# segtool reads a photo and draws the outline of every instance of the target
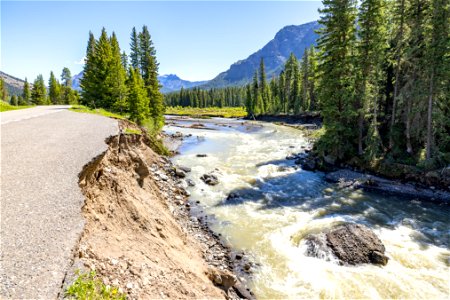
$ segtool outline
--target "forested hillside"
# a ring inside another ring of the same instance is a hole
[[[442,0],[367,0],[360,3],[356,1],[327,1],[323,2],[317,46],[306,49],[300,58],[291,53],[278,77],[267,78],[265,60],[261,58],[258,68],[254,70],[252,83],[243,88],[202,91],[196,89],[168,95],[166,99],[169,105],[194,106],[235,106],[244,104],[250,117],[265,115],[299,115],[308,111],[319,111],[323,117],[323,135],[316,145],[318,153],[331,162],[347,161],[356,157],[367,162],[375,162],[382,158],[430,169],[450,163],[450,75],[449,2]]]

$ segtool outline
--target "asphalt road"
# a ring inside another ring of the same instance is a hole
[[[0,254],[0,298],[22,299],[27,298],[55,299],[61,291],[61,287],[66,271],[70,265],[73,250],[83,229],[84,222],[81,212],[84,198],[78,186],[78,174],[86,163],[106,149],[104,141],[108,136],[118,133],[118,121],[95,115],[71,112],[67,110],[68,106],[48,106],[0,113],[1,127],[1,203]]]

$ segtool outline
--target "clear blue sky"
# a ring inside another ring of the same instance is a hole
[[[243,59],[264,46],[282,27],[293,24],[297,25],[319,19],[317,10],[321,5],[321,1],[251,1],[247,2],[237,1],[220,2],[216,1],[203,1],[199,2],[185,1],[178,2],[172,1],[142,1],[130,2],[108,1],[91,2],[83,1],[50,1],[46,2],[34,1],[7,1],[1,0],[1,54],[0,69],[8,74],[31,81],[41,72],[47,80],[52,69],[58,77],[63,67],[69,67],[73,75],[83,70],[80,62],[84,56],[87,42],[88,34],[90,30],[98,37],[103,26],[110,34],[115,31],[122,49],[129,53],[129,38],[132,27],[141,28],[145,23],[148,27],[157,50],[157,57],[160,64],[160,75],[174,73],[187,80],[204,80],[211,79],[238,60]]]

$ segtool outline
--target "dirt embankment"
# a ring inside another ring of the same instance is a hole
[[[74,265],[83,265],[88,268],[94,269],[106,285],[116,286],[131,299],[191,298],[204,299],[236,298],[236,294],[229,287],[236,284],[236,279],[230,271],[231,267],[226,261],[230,254],[215,240],[191,222],[186,222],[189,218],[186,192],[168,172],[172,167],[169,161],[153,152],[149,146],[149,141],[142,135],[121,135],[108,139],[109,150],[92,161],[80,174],[80,186],[86,198],[83,213],[86,220],[86,225],[79,244]],[[206,257],[216,258],[216,267],[209,266]]]

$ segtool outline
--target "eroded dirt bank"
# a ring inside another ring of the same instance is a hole
[[[228,288],[233,285],[240,287],[231,271],[230,252],[224,247],[195,220],[190,219],[186,193],[172,173],[173,168],[170,161],[152,151],[148,140],[142,135],[121,135],[108,138],[109,149],[86,166],[80,175],[80,186],[86,198],[83,213],[86,220],[86,226],[75,255],[74,267],[82,265],[86,268],[94,269],[106,285],[117,286],[132,299],[191,298],[204,299],[237,298],[239,294],[238,288]]]

